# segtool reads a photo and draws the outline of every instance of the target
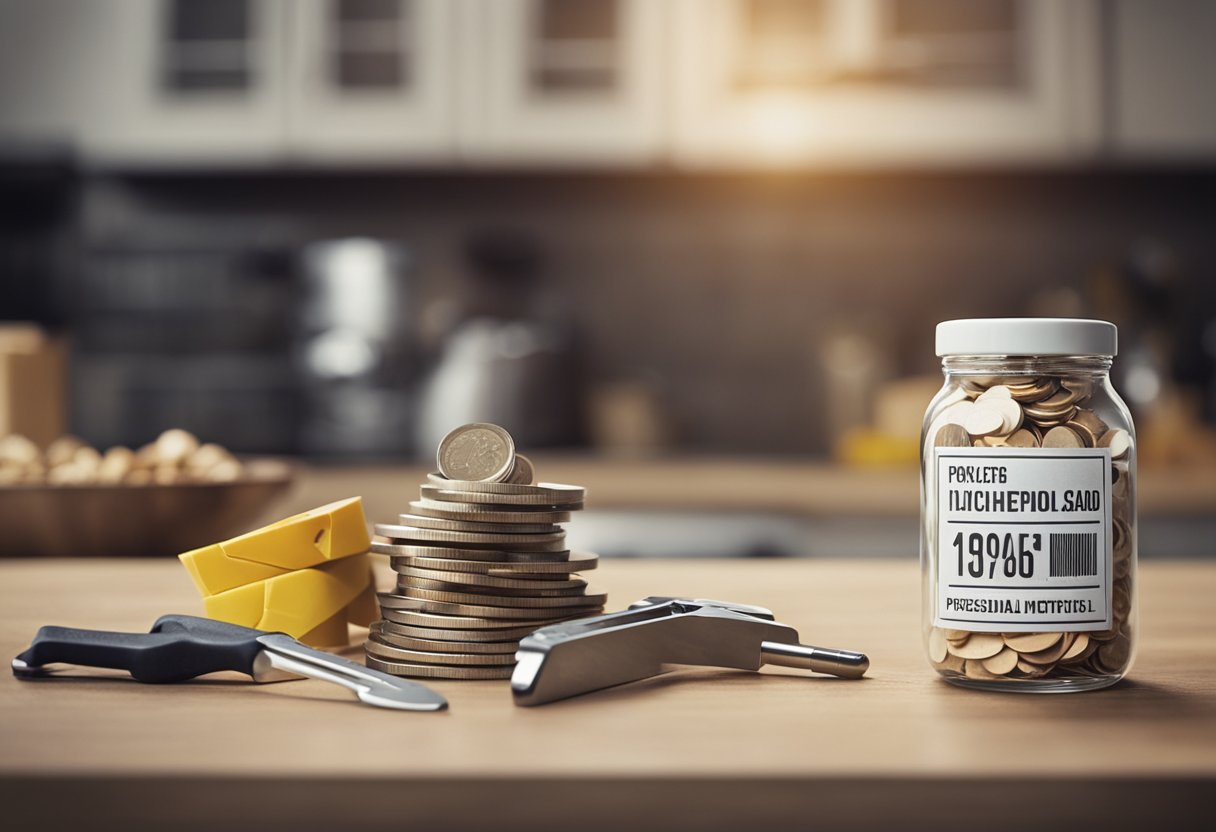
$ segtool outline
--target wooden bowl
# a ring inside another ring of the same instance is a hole
[[[275,499],[286,493],[296,472],[289,462],[272,459],[247,460],[242,478],[232,482],[155,485],[13,485],[0,487],[0,556],[172,556],[249,531]]]

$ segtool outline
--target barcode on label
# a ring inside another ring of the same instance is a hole
[[[1096,576],[1098,563],[1097,554],[1097,533],[1052,533],[1050,537],[1050,577],[1071,577]]]

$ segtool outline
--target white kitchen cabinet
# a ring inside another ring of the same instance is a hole
[[[665,0],[299,0],[289,6],[293,20],[287,138],[292,157],[359,163],[404,160],[468,161],[474,163],[643,163],[656,158],[662,149]]]
[[[687,169],[999,165],[1082,161],[1099,155],[1114,162],[1216,158],[1216,99],[1205,86],[1216,29],[1216,4],[1199,0],[769,0],[36,0],[0,0],[0,140],[74,144],[92,164],[111,167],[281,164],[650,167],[671,161]]]
[[[83,146],[89,155],[114,163],[138,165],[189,162],[255,162],[274,158],[283,146],[287,81],[287,0],[149,0],[101,0],[106,9],[105,30],[122,34],[120,40],[110,39],[96,76],[80,79],[102,102],[95,121],[83,127]]]
[[[466,9],[460,47],[465,96],[461,108],[461,152],[468,159],[487,162],[572,163],[644,163],[657,159],[663,150],[668,0],[473,0]]]
[[[295,158],[339,160],[345,163],[373,163],[450,158],[454,153],[457,88],[455,51],[460,41],[454,28],[459,4],[448,0],[298,0],[291,5],[290,74],[287,128],[288,152]]]
[[[81,80],[98,78],[104,63],[101,56],[117,48],[113,31],[107,28],[107,11],[103,2],[80,4],[72,0],[43,0],[37,4],[21,0],[0,0],[0,143],[75,145],[83,131],[103,113],[100,86],[90,88]]]
[[[1065,3],[1042,0],[677,0],[674,25],[674,153],[677,161],[692,167],[860,164],[961,164],[1074,159],[1097,148],[1099,136],[1097,20],[1094,5],[1086,0]]]
[[[445,0],[90,0],[48,0],[38,3],[0,0],[0,137],[75,144],[92,163],[125,168],[212,165],[252,166],[327,159],[350,164],[454,157],[453,5]]]
[[[207,4],[183,0],[44,0],[36,2],[0,1],[0,139],[55,143],[77,148],[90,160],[126,165],[151,165],[201,161],[262,161],[279,152],[283,135],[284,45],[284,0],[216,0]]]
[[[1212,56],[1216,38],[1216,4],[1205,0],[1121,0],[1113,5],[1112,42],[1111,151],[1123,159],[1216,158],[1216,96],[1212,89]]]
[[[140,164],[148,161],[339,162],[345,165],[421,162],[644,162],[656,158],[662,146],[664,0],[108,0],[119,4],[117,24],[134,47],[107,71],[118,105],[92,145],[108,161]],[[177,7],[189,9],[215,41],[174,39],[167,19]],[[244,10],[249,22],[241,38],[227,31]],[[194,71],[179,80],[172,71]]]

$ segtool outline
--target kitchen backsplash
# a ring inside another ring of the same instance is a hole
[[[535,240],[542,257],[536,307],[570,319],[579,342],[587,389],[616,385],[648,391],[674,449],[766,453],[823,453],[828,450],[829,392],[823,365],[839,342],[868,344],[882,357],[880,376],[935,372],[933,325],[951,316],[1112,314],[1102,277],[1150,254],[1167,263],[1160,271],[1166,299],[1178,309],[1176,336],[1196,340],[1216,304],[1216,174],[1211,171],[971,173],[972,174],[739,176],[541,174],[451,175],[281,173],[103,176],[85,178],[80,216],[82,271],[90,253],[132,246],[190,250],[291,253],[310,240],[355,235],[399,240],[410,250],[421,341],[461,309],[473,309],[488,284],[471,280],[467,253],[470,236],[502,229]]]

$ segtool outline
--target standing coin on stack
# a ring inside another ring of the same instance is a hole
[[[507,478],[507,482],[514,484],[531,485],[534,479],[534,467],[529,458],[521,454],[516,454],[513,469],[511,473]]]
[[[472,423],[453,430],[441,441],[437,454],[437,461],[440,471],[450,479],[500,481],[509,476],[514,468],[515,458],[514,442],[508,432],[499,426],[482,423]]]
[[[393,591],[380,593],[381,620],[372,626],[367,645],[367,665],[392,674],[424,678],[509,679],[519,640],[543,625],[599,614],[607,596],[590,592],[577,571],[597,567],[597,555],[569,552],[563,524],[584,505],[585,491],[579,486],[534,482],[533,462],[515,452],[514,440],[500,426],[478,423],[456,428],[443,439],[437,453],[439,472],[431,474],[398,522],[376,524],[372,552],[387,555],[398,579]]]

